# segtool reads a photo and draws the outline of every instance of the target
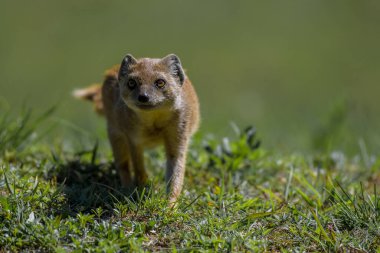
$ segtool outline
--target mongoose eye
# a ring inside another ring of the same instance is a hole
[[[163,88],[164,87],[166,83],[165,80],[161,79],[157,79],[159,80],[156,80],[155,85],[159,88]]]
[[[135,80],[131,79],[129,79],[127,83],[128,87],[131,89],[135,88],[135,87],[137,84]]]

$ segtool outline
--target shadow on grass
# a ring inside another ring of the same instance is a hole
[[[148,197],[150,191],[148,186],[143,189],[138,189],[134,187],[128,189],[122,188],[115,165],[111,162],[96,163],[97,144],[92,151],[85,151],[77,153],[73,158],[64,160],[64,161],[56,159],[56,165],[50,177],[56,177],[57,183],[61,184],[61,188],[67,200],[67,205],[60,211],[64,215],[74,215],[78,213],[93,213],[96,209],[101,208],[104,216],[111,213],[115,207],[115,203],[126,202],[134,202],[141,201],[142,196]]]
[[[76,212],[89,212],[93,209],[100,207],[105,210],[111,209],[114,201],[128,195],[128,192],[120,187],[120,183],[115,169],[113,165],[108,163],[104,164],[94,164],[83,162],[79,160],[73,160],[60,165],[56,177],[58,183],[62,184],[62,190],[68,201],[68,206],[67,206],[69,213]]]

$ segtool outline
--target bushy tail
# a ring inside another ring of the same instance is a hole
[[[98,114],[103,115],[104,113],[104,108],[102,98],[102,85],[98,84],[94,84],[90,86],[82,89],[77,89],[73,91],[72,95],[76,98],[84,100],[87,100],[93,103],[94,107],[94,109]]]

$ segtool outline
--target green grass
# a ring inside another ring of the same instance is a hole
[[[371,156],[361,149],[357,156],[349,157],[340,152],[309,154],[281,154],[261,148],[254,127],[241,130],[235,127],[236,137],[219,139],[199,133],[194,139],[190,149],[184,188],[176,210],[168,209],[165,197],[164,172],[164,156],[161,149],[150,152],[146,158],[151,180],[148,186],[139,191],[127,192],[122,189],[108,148],[101,148],[106,140],[85,149],[65,148],[68,143],[75,143],[74,138],[65,139],[65,144],[54,144],[47,138],[40,140],[44,133],[38,124],[49,116],[49,112],[36,120],[28,112],[17,119],[2,115],[0,127],[0,251],[51,251],[60,252],[171,251],[175,252],[203,251],[214,252],[275,251],[288,252],[292,251],[375,252],[380,248],[380,196],[376,187],[380,179],[380,158]]]

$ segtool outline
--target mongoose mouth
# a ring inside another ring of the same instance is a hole
[[[139,109],[148,110],[154,109],[158,107],[159,107],[159,105],[151,104],[139,104],[141,103],[135,105],[139,108]]]

